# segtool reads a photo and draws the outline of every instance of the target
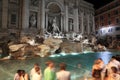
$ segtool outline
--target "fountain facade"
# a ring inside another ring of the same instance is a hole
[[[79,33],[83,33],[83,34],[87,32],[87,34],[88,34],[95,31],[94,22],[94,10],[93,5],[83,0],[74,0],[76,1],[70,0],[9,0],[1,0],[0,2],[3,6],[0,5],[0,14],[2,14],[0,17],[0,25],[1,25],[0,30],[0,34],[1,38],[3,35],[5,36],[9,35],[10,36],[16,37],[20,37],[25,35],[29,35],[33,36],[39,33],[40,34],[44,33],[44,31],[52,32],[56,32],[56,30],[59,32],[66,33],[71,31],[74,32]],[[11,35],[9,34],[13,34]]]

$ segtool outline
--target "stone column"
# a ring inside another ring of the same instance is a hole
[[[8,0],[2,0],[2,28],[7,28],[8,22]]]
[[[64,25],[65,23],[64,28],[67,33],[68,31],[68,5],[66,3],[65,8],[65,20],[64,23],[65,21]]]
[[[75,8],[74,13],[74,17],[75,15],[74,20],[74,30],[75,32],[79,32],[79,21],[78,12],[78,8]]]
[[[31,0],[23,0],[23,6],[22,10],[23,8],[22,13],[22,28],[25,29],[29,28],[29,1]]]
[[[42,0],[42,25],[41,23],[42,26],[43,31],[45,28],[45,0]]]
[[[84,31],[84,24],[83,26],[84,20],[84,16],[83,18],[84,14],[85,13],[81,12],[81,32],[83,35]]]
[[[64,14],[65,13],[61,12],[61,32],[65,31],[64,30],[64,27],[63,29],[64,25]]]
[[[37,28],[40,29],[41,29],[41,1],[39,1],[39,10],[37,16]]]
[[[92,17],[93,27],[92,31],[93,30],[94,33],[95,31],[95,20],[93,14]]]
[[[2,28],[2,0],[0,0],[0,28]]]
[[[48,26],[48,9],[46,9],[45,12],[45,20],[46,18],[45,22],[46,20],[45,25],[46,27],[43,28],[47,30]]]
[[[89,22],[90,24],[90,17],[89,19],[90,15],[88,13],[87,16],[87,29],[88,33],[87,31],[88,35],[90,32],[90,27]]]

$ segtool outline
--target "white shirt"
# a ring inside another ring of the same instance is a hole
[[[108,64],[108,66],[111,70],[111,66],[112,68],[113,66],[117,68],[118,69],[119,69],[120,63],[120,62],[116,60],[112,60],[114,61],[110,61]]]
[[[41,80],[42,74],[41,69],[40,71],[40,75],[36,73],[35,68],[32,68],[31,72],[30,70],[30,76],[32,80],[37,80]],[[36,77],[36,78],[35,79],[35,77]],[[37,78],[38,78],[39,79],[37,79]]]
[[[19,80],[20,78],[20,77],[17,72],[14,77],[14,80]]]
[[[30,70],[30,75],[32,78],[33,74],[35,74],[36,73],[35,68],[32,68],[31,72]]]
[[[56,73],[57,80],[70,80],[70,72],[68,71],[62,70]]]
[[[32,75],[32,79],[30,80],[42,80],[42,74],[40,73],[41,74],[35,73]]]

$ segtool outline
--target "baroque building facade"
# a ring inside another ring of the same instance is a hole
[[[104,38],[108,37],[106,38],[110,37],[118,39],[120,39],[120,0],[113,0],[113,1],[104,6],[100,8],[95,11],[95,20],[96,22],[95,23],[96,33],[99,38]]]
[[[96,22],[95,21],[96,30],[97,30],[103,27],[107,27],[116,25],[120,25],[120,0],[115,0],[111,2],[104,6],[100,8],[95,11],[95,20]]]
[[[90,34],[90,33],[95,31],[94,14],[94,10],[93,5],[83,0],[0,0],[0,32],[2,35],[9,34],[19,35],[20,36],[26,34],[37,34],[38,32],[51,31],[53,30],[53,24],[55,21],[55,26],[62,32],[75,32],[85,34]]]

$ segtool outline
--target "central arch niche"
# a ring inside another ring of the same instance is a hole
[[[52,3],[49,3],[47,7],[46,18],[46,28],[48,32],[52,32],[53,30],[53,25],[52,27],[54,20],[56,20],[56,24],[60,31],[61,31],[61,10],[60,6],[56,3],[54,2],[50,2]]]
[[[56,14],[61,12],[61,10],[59,6],[57,4],[53,3],[48,6],[49,12],[50,13]]]

